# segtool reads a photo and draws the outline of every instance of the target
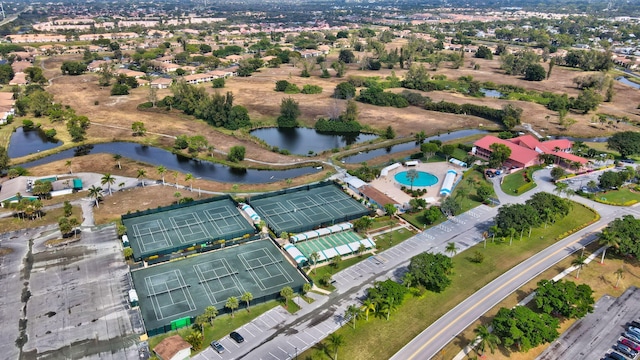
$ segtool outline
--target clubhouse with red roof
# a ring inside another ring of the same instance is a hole
[[[511,149],[511,154],[503,165],[508,168],[524,168],[535,165],[542,164],[544,161],[540,155],[544,154],[553,156],[557,164],[564,167],[573,167],[582,168],[588,163],[587,159],[578,156],[571,153],[573,143],[569,140],[563,139],[550,140],[542,142],[531,135],[525,135],[510,139],[501,139],[492,135],[488,135],[475,142],[471,152],[471,154],[483,159],[488,160],[492,152],[490,146],[495,143],[503,144]]]

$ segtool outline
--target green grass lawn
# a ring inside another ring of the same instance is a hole
[[[395,218],[391,218],[390,216],[380,216],[382,217],[377,217],[375,218],[371,227],[368,231],[369,232],[375,232],[375,230],[380,228],[397,225],[397,221],[398,222]]]
[[[629,188],[625,187],[618,190],[610,190],[606,192],[601,192],[594,195],[595,199],[601,200],[618,205],[626,205],[624,204],[632,201],[640,202],[640,194],[636,192],[632,192]]]
[[[521,170],[514,173],[505,176],[503,181],[501,185],[501,189],[507,194],[512,195],[521,195],[516,193],[516,190],[522,186],[529,183],[525,181],[523,170]],[[532,175],[534,171],[538,170],[542,167],[537,166],[531,167],[526,170],[527,173],[529,178],[532,179]],[[536,187],[535,185],[526,191],[528,191]]]
[[[312,279],[314,284],[320,288],[325,290],[332,291],[336,289],[331,285],[327,286],[323,286],[320,280],[327,274],[332,276],[332,275],[353,265],[367,258],[370,255],[368,254],[361,255],[346,259],[340,261],[336,267],[330,263],[326,265],[315,268],[309,272],[308,276]]]
[[[213,322],[213,326],[205,326],[203,346],[197,351],[191,351],[193,355],[205,349],[213,339],[219,339],[228,334],[232,331],[251,321],[271,309],[282,304],[282,302],[273,300],[265,303],[250,306],[250,312],[246,310],[246,306],[243,302],[239,309],[234,312],[234,318],[227,314],[217,317]],[[181,329],[149,338],[149,346],[151,350],[161,341],[166,338],[173,335],[178,334],[184,338],[192,331],[192,327],[186,327]]]
[[[533,229],[531,238],[524,237],[522,241],[514,240],[512,247],[506,242],[499,241],[493,242],[489,238],[486,249],[480,244],[454,257],[454,272],[451,286],[441,293],[426,292],[423,296],[408,295],[403,305],[391,313],[390,321],[374,315],[369,317],[369,321],[358,320],[356,330],[349,326],[345,326],[336,332],[343,336],[345,345],[339,349],[339,357],[343,359],[363,360],[374,359],[388,359],[403,346],[432,323],[473,293],[514,266],[556,242],[560,235],[570,229],[576,228],[594,219],[594,213],[585,207],[576,203],[568,216],[547,229],[541,228]],[[311,357],[315,359],[330,359],[323,349],[323,344],[302,353],[301,358]],[[480,264],[472,263],[469,259],[475,251],[481,252],[486,259]]]
[[[376,245],[376,252],[380,252],[394,246],[411,237],[416,234],[406,229],[399,229],[392,232],[389,232],[374,238]]]
[[[458,183],[451,196],[452,196],[459,201],[461,208],[460,214],[472,209],[482,204],[481,200],[477,194],[477,188],[484,184],[491,188],[492,197],[496,197],[492,184],[486,180],[481,172],[475,169],[467,171],[464,179]]]

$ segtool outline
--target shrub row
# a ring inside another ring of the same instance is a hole
[[[514,192],[517,194],[521,194],[532,189],[536,187],[536,183],[532,181],[530,181],[525,184],[517,188]]]

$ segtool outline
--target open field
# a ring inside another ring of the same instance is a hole
[[[514,240],[513,245],[509,246],[508,241],[492,243],[490,238],[486,248],[479,244],[453,258],[454,266],[451,286],[439,294],[428,292],[421,296],[408,295],[404,303],[396,311],[392,312],[388,321],[383,317],[371,316],[368,322],[361,320],[355,330],[347,325],[336,332],[344,337],[345,345],[340,351],[340,357],[351,359],[387,359],[430,324],[471,294],[515,265],[554,243],[558,237],[568,229],[576,228],[591,220],[594,216],[592,211],[579,204],[575,204],[569,215],[551,227],[533,229],[530,239],[525,237],[522,241]],[[481,264],[472,263],[469,259],[476,250],[482,253],[485,259]],[[315,347],[304,353],[302,357],[320,352]],[[378,346],[380,339],[385,339],[385,347]],[[442,359],[450,359],[453,355],[449,354]],[[328,359],[324,356],[319,359]]]
[[[133,89],[130,95],[115,97],[109,96],[109,89],[97,86],[97,76],[90,74],[73,77],[60,75],[59,66],[66,57],[55,57],[43,61],[48,78],[53,78],[52,85],[48,89],[54,96],[56,101],[73,106],[77,113],[89,115],[93,124],[88,131],[90,141],[136,140],[130,132],[133,121],[142,121],[149,132],[143,141],[156,145],[168,147],[173,144],[173,137],[182,134],[203,134],[218,150],[227,151],[231,146],[240,145],[246,146],[248,158],[277,163],[291,162],[293,157],[265,151],[260,144],[240,132],[219,132],[202,121],[195,120],[176,111],[138,111],[137,106],[147,100],[148,88]],[[298,77],[301,69],[283,64],[280,68],[264,68],[250,77],[227,79],[226,86],[222,91],[233,91],[236,104],[247,106],[253,122],[265,125],[273,124],[279,112],[280,101],[286,97],[292,97],[300,103],[301,112],[300,123],[311,127],[318,117],[325,116],[334,108],[343,109],[345,101],[332,99],[331,95],[336,85],[346,79],[336,78],[322,79],[317,76],[321,70],[315,70],[310,78]],[[462,128],[471,128],[490,124],[485,120],[468,116],[429,112],[413,106],[401,109],[380,107],[359,103],[360,122],[372,128],[381,130],[392,123],[399,136],[409,136],[418,131],[424,131],[429,134]],[[621,123],[614,128],[594,126],[590,123],[592,114],[568,114],[578,122],[567,131],[558,129],[556,114],[535,103],[487,98],[473,98],[451,92],[430,92],[425,94],[435,101],[445,100],[460,103],[471,103],[497,107],[510,103],[523,108],[523,122],[531,123],[536,129],[545,129],[546,133],[571,134],[585,136],[596,136],[631,127]],[[467,56],[465,65],[459,69],[450,69],[447,63],[432,74],[444,74],[450,79],[456,79],[461,76],[472,76],[479,81],[491,81],[497,84],[511,84],[538,91],[566,92],[573,97],[579,92],[572,83],[573,78],[584,73],[556,66],[550,80],[539,82],[524,82],[518,77],[504,75],[499,68],[499,60],[472,59]],[[598,112],[619,116],[627,116],[633,121],[640,121],[636,107],[638,100],[637,93],[616,82],[615,86],[616,96],[613,102],[602,104]],[[310,84],[322,86],[323,94],[313,95],[296,94],[292,95],[275,92],[273,88],[276,81],[285,79],[298,85]],[[360,71],[354,63],[346,74],[350,75],[387,77],[392,70]],[[159,90],[158,99],[170,94],[170,90]],[[472,60],[481,65],[480,70],[473,70],[470,65]],[[395,69],[396,76],[402,77],[407,70]],[[211,92],[217,91],[206,85],[202,85]],[[329,61],[336,57],[336,53],[329,55]],[[63,128],[59,133],[67,133]]]

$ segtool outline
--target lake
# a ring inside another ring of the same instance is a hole
[[[7,151],[9,158],[16,158],[51,149],[62,145],[62,141],[48,139],[41,129],[34,129],[25,131],[23,127],[19,127],[12,133]]]
[[[321,170],[311,166],[284,170],[264,170],[235,168],[206,161],[194,160],[184,156],[174,154],[166,150],[129,142],[113,142],[93,145],[85,145],[70,149],[19,165],[26,168],[48,163],[54,161],[74,158],[74,157],[101,153],[118,154],[124,157],[156,166],[164,166],[169,170],[175,170],[185,173],[190,173],[195,177],[219,182],[252,184],[269,183],[318,172]],[[157,176],[152,172],[147,175],[152,178]]]
[[[626,85],[633,87],[637,89],[640,89],[640,84],[633,82],[622,76],[618,77],[617,76],[616,80]]]
[[[504,95],[500,92],[496,90],[487,89],[481,88],[480,91],[481,92],[487,97],[495,98],[499,98],[503,96]]]
[[[272,127],[273,128],[262,128],[251,131],[250,134],[264,141],[270,146],[288,150],[291,154],[308,155],[310,151],[315,154],[336,148],[342,148],[349,145],[370,141],[378,138],[378,135],[372,134],[355,134],[351,133],[345,134],[323,133],[318,132],[314,129],[306,128],[288,128],[284,129]]]
[[[395,145],[390,147],[375,149],[367,152],[363,152],[343,158],[341,162],[348,163],[359,163],[381,156],[406,151],[414,149],[419,152],[419,145],[414,141],[409,142]],[[466,137],[478,134],[485,134],[489,131],[474,129],[469,129],[465,130],[461,130],[429,137],[426,138],[425,142],[432,140],[448,141]]]

